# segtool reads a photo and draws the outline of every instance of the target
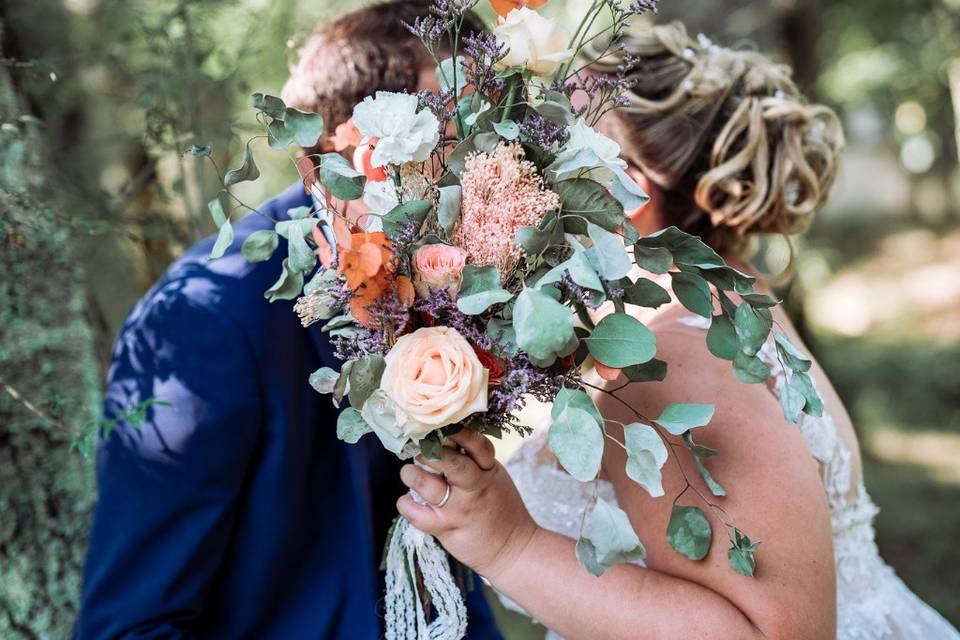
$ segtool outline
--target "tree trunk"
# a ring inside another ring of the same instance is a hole
[[[24,95],[18,84],[17,50],[5,32],[3,17],[0,13],[0,282],[0,638],[69,638],[76,612],[89,511],[94,499],[91,465],[71,447],[74,436],[92,421],[99,403],[96,370],[92,355],[92,333],[85,318],[84,283],[74,257],[76,241],[55,200],[51,164],[40,154],[39,123],[26,112]]]

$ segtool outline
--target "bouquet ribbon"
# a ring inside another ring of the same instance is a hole
[[[405,518],[399,515],[387,544],[386,563],[385,640],[460,640],[466,636],[467,614],[461,590],[454,580],[446,552],[433,537],[418,529]],[[436,612],[431,622],[426,619],[424,593],[429,597],[429,603]],[[411,491],[412,499],[421,504],[429,504],[418,493]],[[423,468],[436,472],[418,463]],[[422,584],[418,580],[418,571]]]

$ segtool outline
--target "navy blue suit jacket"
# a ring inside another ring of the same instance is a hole
[[[267,303],[262,294],[279,276],[282,249],[268,262],[248,264],[238,247],[251,232],[272,227],[270,222],[253,213],[236,224],[236,242],[222,259],[207,261],[213,239],[201,242],[173,265],[131,313],[117,341],[105,399],[107,417],[122,415],[131,406],[153,397],[172,405],[151,407],[142,427],[121,423],[100,445],[97,462],[99,497],[94,516],[76,635],[79,639],[141,638],[246,638],[371,640],[381,636],[383,579],[377,568],[385,534],[402,488],[398,483],[398,461],[370,436],[351,446],[336,439],[336,411],[328,397],[315,393],[306,380],[321,365],[338,367],[320,327],[302,328],[290,302]],[[479,589],[468,594],[471,639],[500,638]],[[284,218],[288,209],[311,203],[298,184],[261,208],[273,218]]]

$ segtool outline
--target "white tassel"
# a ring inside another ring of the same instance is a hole
[[[467,613],[461,592],[452,575],[446,552],[433,537],[419,530],[403,517],[399,517],[391,533],[386,558],[386,575],[385,634],[386,640],[461,640],[466,636]],[[427,621],[417,579],[418,569],[436,616],[432,622]],[[416,501],[425,504],[420,495],[410,492]]]

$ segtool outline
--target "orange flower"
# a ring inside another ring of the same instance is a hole
[[[367,143],[357,146],[354,152],[353,159],[353,163],[354,169],[364,174],[369,182],[381,182],[387,179],[388,175],[385,167],[374,167],[371,160],[375,150],[377,140],[374,138]]]
[[[491,7],[501,16],[505,17],[511,10],[523,7],[528,7],[532,9],[537,9],[541,8],[547,4],[549,0],[490,0]]]
[[[335,151],[341,152],[349,148],[356,147],[359,145],[362,135],[353,123],[351,118],[336,127],[335,132],[331,139]]]

